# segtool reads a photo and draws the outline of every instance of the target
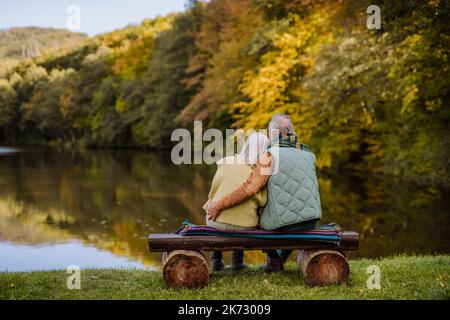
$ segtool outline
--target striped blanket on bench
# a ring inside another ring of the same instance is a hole
[[[203,225],[195,225],[185,221],[180,229],[175,233],[185,236],[218,236],[229,237],[252,238],[277,239],[302,239],[310,241],[315,241],[336,243],[340,243],[342,236],[342,230],[340,226],[334,223],[321,226],[315,229],[300,231],[274,231],[262,230],[236,231],[229,231],[221,230]]]

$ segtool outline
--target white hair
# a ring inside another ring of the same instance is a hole
[[[270,141],[267,136],[263,134],[258,132],[253,132],[247,139],[244,143],[240,151],[239,156],[243,158],[247,164],[253,165],[256,164],[261,154],[265,152],[269,145]]]
[[[289,134],[295,134],[295,131],[291,120],[289,116],[288,115],[280,114],[274,114],[269,124],[269,135],[272,136],[275,132],[282,133],[280,132],[285,132]]]

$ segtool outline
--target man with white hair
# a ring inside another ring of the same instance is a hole
[[[208,219],[215,220],[222,211],[235,206],[250,198],[267,185],[268,191],[268,201],[261,214],[259,224],[262,229],[282,231],[303,230],[314,228],[321,217],[321,209],[317,178],[315,168],[315,156],[305,144],[299,142],[289,115],[275,114],[269,124],[269,136],[272,141],[266,153],[262,154],[247,180],[238,188],[217,201],[210,203],[208,210]],[[266,252],[268,256],[267,263],[261,268],[265,271],[269,272],[284,271],[283,264],[292,252],[285,250],[271,250]]]

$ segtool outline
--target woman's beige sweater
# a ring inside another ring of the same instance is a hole
[[[217,201],[238,188],[248,178],[252,171],[252,167],[244,162],[244,160],[238,155],[223,158],[216,163],[218,167],[215,175],[213,179],[208,199],[203,208],[207,211],[209,204],[213,201]],[[223,223],[244,227],[256,227],[258,224],[258,208],[265,206],[267,199],[267,190],[264,188],[253,197],[236,206],[227,209],[221,212],[216,221]]]

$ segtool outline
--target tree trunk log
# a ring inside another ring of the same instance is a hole
[[[311,286],[321,286],[331,284],[340,284],[345,283],[348,279],[350,272],[349,266],[346,257],[341,252],[334,250],[300,250],[297,257],[297,261],[303,273],[306,283]]]
[[[196,251],[178,250],[174,250],[163,254],[163,278],[166,284],[171,287],[175,287],[196,288],[206,286],[209,279],[209,270],[208,265],[204,256],[201,252]]]

